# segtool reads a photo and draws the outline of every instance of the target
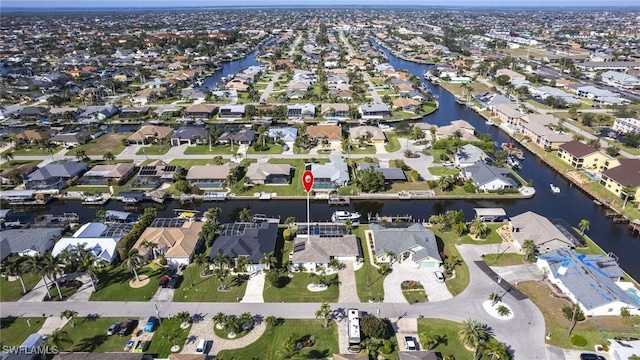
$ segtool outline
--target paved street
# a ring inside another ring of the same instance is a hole
[[[266,102],[269,97],[274,86],[282,72],[276,72],[269,81],[266,88],[265,89],[261,96],[259,101],[262,103],[262,102]]]

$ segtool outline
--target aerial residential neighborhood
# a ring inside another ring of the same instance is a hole
[[[640,358],[640,241],[640,13],[637,6],[557,9],[440,8],[429,6],[316,6],[308,4],[213,7],[161,8],[144,0],[133,10],[117,1],[102,8],[26,3],[9,0],[1,5],[0,66],[0,360],[205,359],[469,359],[630,360]]]

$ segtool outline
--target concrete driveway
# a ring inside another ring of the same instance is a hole
[[[164,288],[159,287],[157,292],[154,295],[151,300],[151,301],[164,302],[172,302],[175,290],[174,289]]]
[[[534,280],[540,280],[542,277],[542,273],[540,269],[534,264],[523,264],[519,265],[496,267],[492,267],[492,271],[493,270],[505,280],[511,283]]]
[[[436,270],[443,271],[439,268],[425,269],[419,269],[415,263],[411,261],[405,261],[401,263],[395,263],[392,265],[393,269],[392,273],[386,277],[383,284],[385,293],[384,302],[399,303],[408,303],[402,292],[401,287],[401,283],[406,280],[412,280],[420,282],[424,288],[426,292],[430,302],[440,301],[452,298],[452,296],[444,283],[438,283],[433,273]]]
[[[414,337],[414,341],[419,351],[422,348],[419,337],[418,333],[417,318],[400,318],[394,321],[394,319],[390,319],[394,328],[399,347],[399,351],[405,351],[407,350],[405,345],[404,338],[406,336]]]

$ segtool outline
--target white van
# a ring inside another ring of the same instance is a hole
[[[195,351],[196,354],[204,354],[206,351],[207,342],[205,339],[201,339],[198,344]]]

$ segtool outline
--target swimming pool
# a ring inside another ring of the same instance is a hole
[[[590,179],[594,181],[598,181],[600,180],[600,176],[595,174],[593,174],[585,170],[582,170],[580,171]]]
[[[640,296],[635,288],[630,288],[626,290],[626,292],[634,301],[639,307],[640,305]]]

